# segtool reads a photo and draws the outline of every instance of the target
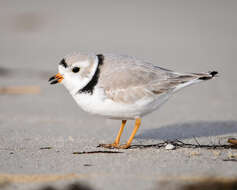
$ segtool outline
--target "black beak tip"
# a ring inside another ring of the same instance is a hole
[[[58,81],[56,80],[52,81],[50,84],[52,85],[58,83]]]
[[[48,81],[53,81],[51,80],[55,79],[55,76],[51,76],[53,77],[50,77]]]

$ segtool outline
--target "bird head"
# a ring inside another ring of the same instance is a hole
[[[74,54],[66,57],[61,60],[58,67],[58,74],[57,74],[53,76],[49,79],[50,84],[54,84],[61,83],[68,89],[71,94],[75,94],[88,84],[91,80],[96,71],[98,64],[98,57],[94,54],[87,54],[77,53],[79,54]]]

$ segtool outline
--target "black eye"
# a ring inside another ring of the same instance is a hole
[[[78,67],[74,67],[72,70],[72,72],[76,73],[80,71],[80,68]]]

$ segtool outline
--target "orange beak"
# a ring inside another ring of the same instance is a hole
[[[59,73],[54,76],[50,78],[49,79],[50,84],[55,84],[59,83],[64,79],[62,75]]]

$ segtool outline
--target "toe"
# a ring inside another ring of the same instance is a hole
[[[114,143],[112,144],[100,144],[96,147],[101,147],[110,149],[119,148],[119,144]]]
[[[122,149],[127,149],[132,145],[125,144],[123,145],[121,145],[117,148]]]

